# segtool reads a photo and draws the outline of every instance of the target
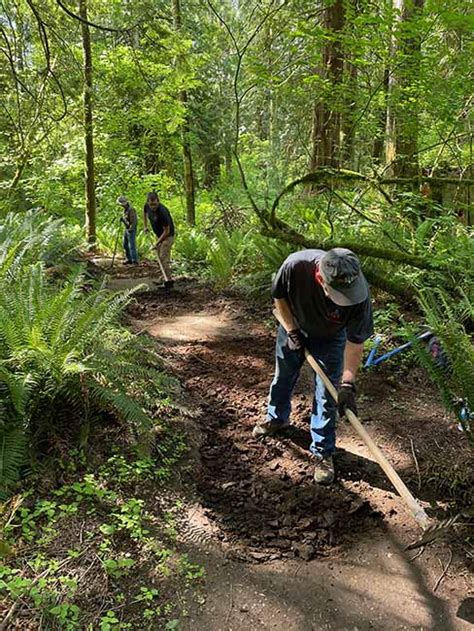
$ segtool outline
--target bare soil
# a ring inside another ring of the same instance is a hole
[[[192,607],[186,629],[421,629],[469,629],[474,621],[472,610],[473,585],[469,565],[472,549],[469,542],[458,545],[459,531],[417,553],[403,551],[406,545],[420,536],[420,529],[359,438],[342,422],[338,430],[337,482],[329,488],[315,486],[312,477],[308,424],[311,405],[312,374],[303,370],[294,398],[291,430],[281,438],[252,439],[251,427],[264,417],[267,392],[273,372],[274,330],[269,306],[258,307],[236,296],[215,294],[210,288],[183,281],[169,294],[159,290],[143,293],[129,312],[133,328],[148,331],[159,343],[166,363],[182,383],[191,409],[190,435],[199,435],[197,455],[185,484],[192,490],[187,516],[183,523],[183,538],[191,553],[205,562],[208,569],[207,586],[200,605]],[[360,414],[367,428],[423,505],[435,516],[444,516],[453,498],[467,502],[472,488],[472,458],[454,421],[448,418],[432,385],[420,370],[387,364],[375,372],[363,373],[360,380]]]

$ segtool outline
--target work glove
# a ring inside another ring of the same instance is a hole
[[[338,400],[337,400],[339,415],[341,418],[346,415],[346,410],[349,409],[355,414],[357,414],[356,398],[356,389],[355,384],[348,382],[344,382],[340,384],[338,391]]]
[[[305,343],[305,339],[300,329],[294,329],[287,332],[287,346],[290,351],[295,351],[300,350],[304,347]]]

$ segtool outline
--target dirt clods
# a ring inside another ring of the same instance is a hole
[[[218,305],[207,304],[209,319],[220,318],[219,336],[212,339],[208,322],[200,340],[195,326],[190,340],[185,340],[186,331],[182,329],[173,337],[181,302],[179,295],[159,296],[159,320],[155,320],[149,332],[166,343],[166,351],[174,372],[192,396],[196,409],[196,419],[204,436],[200,454],[200,468],[194,475],[194,481],[207,517],[218,526],[217,536],[228,548],[229,556],[258,562],[282,558],[301,558],[305,560],[326,554],[361,530],[365,532],[380,525],[380,516],[342,481],[329,488],[317,486],[313,480],[313,465],[309,447],[308,415],[311,407],[311,391],[303,387],[295,396],[292,428],[281,437],[254,439],[251,433],[253,425],[264,417],[267,394],[273,371],[273,333],[249,317],[247,330],[240,323],[234,337],[229,328],[243,309],[229,298]],[[156,301],[152,297],[148,303],[143,301],[139,312],[132,315],[150,319],[156,308]],[[196,294],[194,309],[203,310],[202,295]],[[189,298],[182,306],[183,311],[189,311]]]

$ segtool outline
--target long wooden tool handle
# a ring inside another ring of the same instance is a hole
[[[378,446],[374,442],[356,415],[350,410],[346,410],[346,415],[352,426],[363,441],[404,501],[418,523],[425,530],[431,525],[431,521],[427,514],[411,493]],[[305,349],[305,355],[306,359],[315,372],[319,375],[330,394],[336,402],[338,397],[336,388],[327,376],[325,372],[309,351]],[[279,323],[286,329],[278,312],[274,310],[274,314]]]
[[[119,237],[120,229],[120,223],[117,230],[117,232],[114,247],[113,255],[111,264],[110,269],[113,269],[117,251]]]
[[[161,259],[158,252],[158,247],[157,250],[157,258],[161,272],[166,283],[167,282],[170,281],[169,280],[164,269]]]

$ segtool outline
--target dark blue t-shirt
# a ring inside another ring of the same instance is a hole
[[[146,212],[153,230],[157,237],[161,236],[166,226],[170,227],[169,235],[174,237],[175,233],[173,220],[169,210],[166,206],[160,203],[156,209],[151,209],[147,202],[144,207],[144,211]]]
[[[327,297],[322,287],[317,282],[315,278],[316,267],[324,254],[324,250],[309,249],[291,254],[283,263],[273,282],[272,291],[272,297],[276,299],[285,299],[288,303],[299,327],[311,337],[332,338],[342,329],[346,329],[348,340],[353,343],[362,343],[373,334],[373,326],[372,307],[370,294],[364,302],[351,306],[339,306]]]

